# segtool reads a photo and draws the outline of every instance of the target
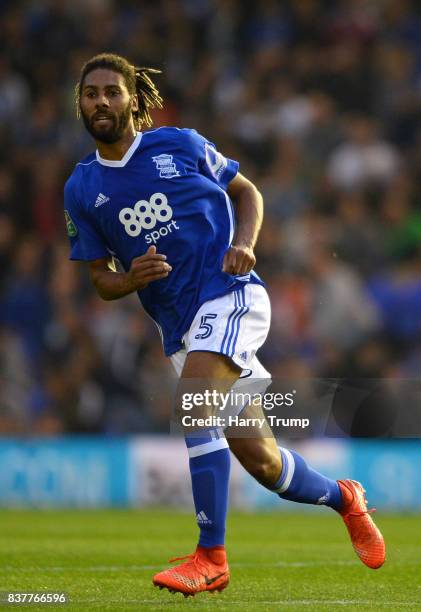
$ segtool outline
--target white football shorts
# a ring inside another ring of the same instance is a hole
[[[249,283],[223,296],[204,303],[197,312],[190,328],[183,337],[184,347],[170,357],[178,376],[181,374],[187,354],[194,351],[214,352],[228,356],[242,369],[240,380],[245,378],[262,379],[270,379],[271,375],[260,362],[256,356],[256,352],[263,344],[269,332],[271,315],[271,309],[268,294],[263,286]]]

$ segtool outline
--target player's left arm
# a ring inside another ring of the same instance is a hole
[[[228,186],[227,192],[234,204],[236,210],[237,224],[236,232],[231,247],[226,253],[223,262],[223,271],[234,275],[245,274],[251,271],[256,263],[256,259],[254,253],[254,249],[263,220],[263,198],[255,185],[240,173],[237,173]]]

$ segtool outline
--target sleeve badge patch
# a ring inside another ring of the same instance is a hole
[[[67,232],[68,236],[72,238],[76,236],[78,232],[77,228],[75,224],[71,218],[69,213],[66,209],[64,212],[66,224]]]

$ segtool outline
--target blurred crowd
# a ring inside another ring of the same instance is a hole
[[[75,163],[94,146],[75,114],[73,92],[82,64],[98,51],[118,52],[139,65],[158,67],[164,72],[156,81],[165,100],[165,109],[154,114],[155,124],[195,128],[215,143],[222,153],[239,161],[241,171],[258,185],[265,198],[266,215],[257,250],[257,271],[267,283],[274,311],[270,335],[259,356],[274,376],[293,379],[312,377],[418,377],[421,355],[421,5],[409,0],[141,0],[3,0],[0,5],[0,351],[0,433],[110,432],[167,431],[169,399],[156,391],[174,378],[169,361],[164,358],[156,328],[144,315],[135,296],[106,304],[95,295],[83,264],[69,263],[62,200],[63,186]]]

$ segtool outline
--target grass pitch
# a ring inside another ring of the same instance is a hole
[[[421,517],[412,515],[400,516],[377,515],[376,521],[386,537],[388,560],[382,569],[374,571],[363,566],[353,552],[342,520],[330,511],[312,514],[240,514],[232,512],[229,516],[227,545],[231,569],[231,585],[220,594],[203,593],[189,599],[153,588],[151,576],[165,566],[168,558],[192,552],[197,535],[193,514],[189,515],[160,510],[126,511],[0,511],[0,591],[31,592],[67,592],[72,603],[61,605],[27,605],[32,611],[52,609],[94,611],[157,610],[206,610],[255,611],[288,609],[310,611],[317,610],[421,610]],[[10,610],[18,606],[3,606]]]

